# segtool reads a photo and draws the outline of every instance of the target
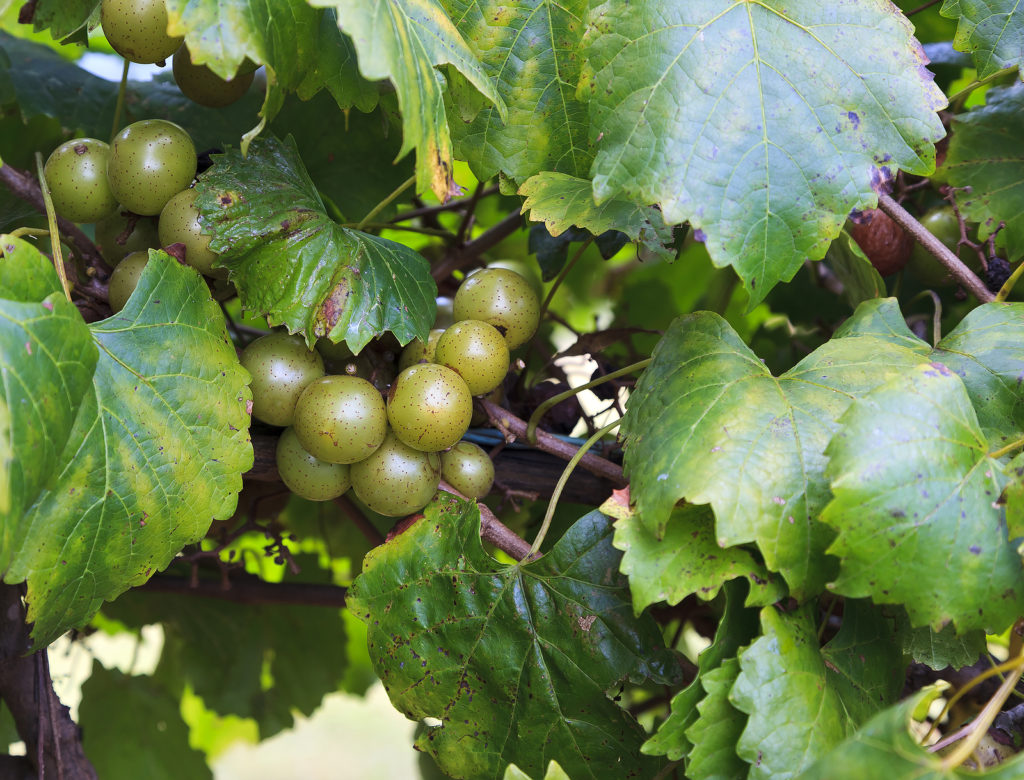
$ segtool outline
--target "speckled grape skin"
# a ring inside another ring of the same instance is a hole
[[[112,145],[107,168],[107,175],[111,190],[120,203],[133,212],[144,215],[156,215],[173,196],[189,186],[195,174],[197,161],[195,146],[187,132],[176,124],[162,120],[145,120],[129,125],[116,135]]]
[[[306,450],[322,460],[333,463],[353,463],[370,456],[383,443],[387,430],[387,415],[385,405],[379,391],[365,379],[348,375],[330,375],[311,383],[299,399],[295,413],[294,428],[299,441]]]
[[[430,363],[411,366],[400,373],[391,388],[387,405],[388,420],[395,434],[406,444],[421,451],[432,452],[446,449],[459,441],[468,428],[472,415],[472,397],[466,383],[457,373],[446,367]]]
[[[503,337],[493,326],[478,320],[464,320],[449,327],[438,340],[433,362],[447,366],[462,376],[474,396],[489,393],[502,383],[508,371],[510,359],[508,347]]]
[[[167,35],[168,17],[164,0],[101,0],[101,25],[105,36],[113,49],[124,58],[134,63],[157,63],[172,55],[182,43],[183,38]]]
[[[408,446],[389,431],[381,446],[369,457],[351,466],[350,474],[355,495],[374,511],[386,516],[403,516],[421,510],[435,495],[440,479],[441,468],[438,453],[419,451]]]
[[[434,362],[434,358],[437,342],[444,330],[435,328],[429,331],[426,345],[418,339],[411,341],[403,350],[400,356],[398,365],[399,371],[418,363],[427,363]]]
[[[185,245],[185,262],[207,276],[223,279],[227,277],[227,269],[213,269],[212,264],[218,255],[209,249],[210,236],[202,233],[198,209],[193,205],[199,193],[194,189],[185,189],[175,195],[168,201],[160,212],[158,232],[160,245],[166,247],[179,242]]]
[[[453,305],[453,312],[456,322],[471,319],[487,322],[499,330],[503,335],[510,351],[527,342],[536,331],[539,322],[540,310],[539,298],[530,282],[513,271],[500,268],[487,268],[476,272],[465,279],[456,292]]]
[[[284,427],[292,424],[297,400],[308,385],[324,375],[323,363],[319,354],[307,348],[301,337],[282,333],[273,333],[256,339],[243,350],[240,359],[241,364],[252,376],[251,388],[253,399],[252,416],[271,425]]]
[[[56,213],[74,222],[95,222],[113,214],[119,205],[110,188],[106,174],[110,148],[104,141],[88,138],[77,138],[60,145],[51,154],[44,165],[44,173]]]
[[[281,436],[276,449],[276,462],[279,473],[283,482],[294,494],[311,501],[326,501],[338,497],[348,490],[351,485],[349,465],[327,463],[308,453],[301,445],[292,428],[287,428]]]
[[[131,214],[122,206],[118,206],[112,215],[95,223],[95,235],[96,243],[108,263],[115,265],[132,252],[143,251],[160,246],[157,224],[157,220],[152,217],[143,217]],[[122,245],[116,241],[128,227],[131,217],[135,220],[131,231]]]
[[[442,478],[465,496],[476,499],[482,498],[490,491],[494,478],[494,468],[493,463],[484,450],[472,442],[460,441],[446,452],[441,453]]]
[[[148,260],[148,251],[130,252],[115,268],[109,280],[108,287],[108,301],[114,314],[120,312],[134,291]]]
[[[206,66],[194,64],[186,45],[182,44],[174,54],[172,66],[173,76],[178,87],[184,95],[197,104],[214,108],[224,107],[237,101],[244,95],[253,81],[254,73],[238,74],[231,80],[224,80]]]

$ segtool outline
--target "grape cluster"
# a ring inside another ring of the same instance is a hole
[[[383,516],[403,516],[419,510],[432,498],[442,477],[463,494],[476,499],[489,492],[495,474],[490,459],[479,446],[462,440],[473,415],[472,396],[489,394],[501,385],[510,366],[510,350],[526,342],[535,333],[539,318],[539,299],[530,282],[508,269],[483,269],[469,276],[457,291],[453,305],[455,322],[446,329],[432,331],[428,343],[412,342],[401,354],[398,374],[387,388],[386,396],[367,379],[352,373],[326,374],[322,352],[332,361],[352,356],[340,345],[327,345],[311,351],[299,336],[275,332],[254,340],[242,353],[241,363],[252,375],[253,417],[266,423],[287,428],[278,443],[276,457],[280,477],[294,493],[311,500],[330,500],[351,489],[364,504]]]

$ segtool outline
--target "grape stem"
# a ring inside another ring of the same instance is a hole
[[[942,307],[941,300],[937,294],[932,290],[923,290],[922,292],[913,297],[909,303],[911,304],[922,298],[930,297],[934,307],[932,319],[932,346],[935,347],[941,339],[941,327]]]
[[[347,589],[342,586],[299,582],[267,582],[253,575],[243,574],[234,574],[225,581],[218,579],[199,579],[193,582],[191,577],[157,574],[138,589],[145,591],[190,595],[219,599],[244,604],[295,604],[315,606],[345,607]]]
[[[52,252],[52,260],[67,300],[71,302],[71,292],[63,259],[61,248],[56,214],[44,173],[44,162],[40,152],[35,153],[37,171],[40,188],[42,194],[49,230]]]
[[[997,71],[982,79],[976,80],[950,97],[948,103],[951,109],[958,110],[970,95],[973,91],[1002,77],[1016,73],[1017,67],[1009,67]]]
[[[454,271],[459,270],[471,263],[491,248],[522,227],[522,216],[517,209],[509,214],[499,222],[492,226],[470,242],[461,247],[453,247],[442,261],[432,269],[431,274],[435,281],[441,281],[448,278]]]
[[[422,217],[431,217],[441,213],[473,208],[480,199],[497,193],[499,188],[495,185],[485,188],[478,196],[472,197],[449,201],[448,203],[434,206],[424,206],[409,210],[396,215],[390,220],[392,224]]]
[[[524,561],[532,552],[530,544],[501,522],[489,507],[482,503],[477,502],[481,522],[480,529],[481,538],[498,548],[517,561]],[[468,501],[469,498],[445,481],[441,479],[439,489]]]
[[[994,459],[998,459],[1007,455],[1024,446],[1024,438],[1020,438],[1008,444],[1001,448],[989,453],[987,457]]]
[[[120,129],[120,124],[125,98],[130,62],[126,58],[123,64],[123,68],[113,120],[110,141],[112,145]]]
[[[1011,293],[1015,285],[1024,273],[1024,262],[1021,262],[1006,281],[997,294],[995,300],[998,302],[1005,302]]]
[[[370,223],[390,204],[404,192],[415,184],[416,179],[415,174],[401,184],[383,200],[374,207],[356,226],[355,230],[363,230],[366,225]]]
[[[556,293],[568,274],[583,255],[586,249],[593,243],[594,237],[590,235],[581,245],[570,261],[561,269],[559,273],[547,294],[540,308],[539,317],[542,319],[547,311]]]

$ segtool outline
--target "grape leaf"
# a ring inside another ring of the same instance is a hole
[[[397,537],[369,553],[348,597],[353,610],[367,622],[371,656],[393,704],[410,718],[439,717],[444,724],[421,735],[416,746],[434,756],[443,771],[456,778],[499,777],[510,762],[528,773],[541,774],[550,759],[556,759],[572,778],[598,778],[612,765],[620,777],[650,777],[652,766],[639,753],[644,731],[605,694],[625,678],[664,680],[674,677],[674,662],[649,616],[634,620],[624,578],[618,574],[619,554],[611,546],[611,521],[596,511],[577,521],[543,558],[525,565],[501,566],[484,552],[479,539],[479,515],[474,505],[446,495],[425,509],[425,516]]]
[[[981,234],[986,235],[994,231],[1002,221],[1007,224],[998,236],[1005,244],[1009,260],[1013,261],[1024,255],[1024,157],[1019,140],[1024,131],[1024,85],[1017,84],[1012,87],[988,90],[986,104],[955,116],[947,158],[943,166],[951,186],[970,188],[957,194],[958,205],[966,219],[981,223]]]
[[[89,20],[92,15],[98,11],[99,0],[39,0],[32,4],[33,10],[31,20],[35,33],[48,29],[55,40],[60,40],[82,29]]]
[[[706,695],[697,705],[699,716],[686,733],[694,747],[689,756],[686,775],[693,780],[704,780],[709,777],[718,780],[742,780],[748,776],[749,765],[736,754],[736,747],[747,720],[746,715],[734,707],[728,700],[728,695],[740,672],[739,662],[734,658],[728,658],[718,667],[701,676],[700,681]]]
[[[356,53],[351,39],[340,31],[333,9],[325,9],[321,15],[318,30],[317,54],[312,66],[296,90],[302,100],[308,100],[324,86],[342,110],[354,107],[363,112],[369,112],[378,105],[380,94],[378,85],[363,78],[358,69]]]
[[[442,202],[458,192],[452,177],[452,143],[443,100],[443,79],[434,66],[450,64],[495,106],[501,120],[506,122],[509,112],[491,80],[437,0],[393,0],[387,4],[371,0],[312,0],[314,5],[335,8],[340,28],[351,36],[356,48],[360,72],[369,80],[390,79],[395,88],[403,120],[402,156],[415,148],[417,156],[417,192],[432,190]]]
[[[881,276],[854,240],[845,231],[830,245],[826,254],[825,261],[842,284],[844,296],[853,309],[865,301],[885,296],[886,291],[885,284]]]
[[[717,266],[732,265],[743,280],[754,306],[780,281],[790,280],[807,258],[820,259],[852,209],[874,206],[877,167],[929,174],[934,166],[934,143],[945,134],[935,111],[945,105],[907,19],[889,1],[875,0],[839,5],[811,0],[750,3],[691,2],[666,5],[655,0],[609,0],[592,8],[584,47],[589,67],[581,79],[581,91],[590,101],[591,139],[598,149],[592,172],[596,202],[619,196],[642,203],[659,203],[669,224],[686,220],[706,234],[708,250]]]
[[[245,308],[267,316],[271,325],[284,324],[290,332],[302,332],[311,346],[317,337],[329,335],[333,342],[345,341],[355,354],[373,338],[391,330],[403,346],[415,337],[425,340],[434,319],[436,290],[426,259],[404,245],[344,227],[332,221],[297,152],[294,141],[265,138],[253,143],[247,158],[233,150],[215,157],[217,163],[199,178],[197,204],[205,231],[211,233],[211,248],[219,254],[218,265],[228,268]]]
[[[231,516],[241,484],[240,474],[253,465],[248,435],[248,375],[239,365],[221,313],[198,274],[160,252],[151,252],[149,263],[131,299],[119,314],[89,327],[99,353],[91,388],[86,390],[51,475],[20,524],[3,577],[8,584],[28,580],[29,621],[34,622],[33,639],[44,646],[70,627],[81,625],[99,606],[167,565],[184,545],[201,539],[213,520]]]
[[[984,632],[980,630],[972,631],[957,635],[954,624],[950,623],[937,632],[928,626],[912,627],[904,608],[896,609],[895,625],[897,638],[904,654],[908,655],[917,663],[924,664],[933,670],[941,670],[947,667],[958,669],[975,663],[986,650],[986,638]]]
[[[960,633],[974,628],[999,631],[1013,621],[1024,603],[1020,558],[1008,541],[1001,510],[995,503],[1005,481],[998,463],[987,457],[987,444],[962,381],[946,367],[937,363],[913,368],[857,400],[841,418],[841,428],[828,446],[828,472],[834,497],[821,517],[839,533],[829,552],[841,558],[840,577],[829,587],[849,597],[871,597],[878,603],[903,603],[914,625],[939,627],[952,620]]]
[[[1005,504],[1009,538],[1016,540],[1024,535],[1024,454],[1020,454],[1010,462],[1007,468],[1007,473],[1010,478],[1004,493],[1003,500]]]
[[[1020,67],[1024,60],[1024,12],[1016,0],[946,0],[939,11],[943,17],[959,20],[953,45],[958,50],[971,53],[979,78],[985,78],[1002,69],[1009,67]]]

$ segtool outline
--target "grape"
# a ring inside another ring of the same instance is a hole
[[[296,495],[311,501],[327,501],[342,495],[351,485],[348,465],[327,463],[308,453],[301,445],[293,429],[288,427],[281,436],[276,449],[276,462],[279,473],[284,484]]]
[[[252,376],[251,388],[253,397],[252,416],[268,424],[285,427],[292,424],[297,400],[308,384],[323,376],[324,371],[322,359],[316,352],[308,349],[301,337],[282,333],[272,333],[256,339],[245,348],[240,357],[241,364]]]
[[[294,427],[300,442],[306,450],[322,460],[333,463],[353,463],[369,456],[381,445],[387,430],[387,414],[384,402],[379,392],[365,379],[347,375],[330,375],[313,382],[303,392],[296,407]]]
[[[869,260],[881,276],[889,276],[901,270],[909,260],[914,241],[913,237],[905,231],[880,209],[870,209],[862,212],[850,226],[849,230],[851,237],[855,240]]]
[[[946,267],[920,243],[915,242],[908,266],[912,274],[926,287],[948,287],[955,285],[955,280]],[[960,224],[952,205],[945,205],[928,211],[920,220],[922,225],[952,251],[956,255],[960,236]],[[961,254],[961,259],[977,274],[981,269],[980,263],[975,252],[969,250]]]
[[[449,327],[438,340],[434,357],[434,361],[455,371],[466,381],[472,395],[480,395],[488,393],[500,386],[508,371],[510,359],[509,352],[503,337],[493,326],[479,320],[464,320]]]
[[[471,319],[484,321],[495,327],[504,337],[510,351],[527,342],[539,325],[540,307],[539,299],[534,289],[526,279],[513,271],[500,268],[487,268],[473,273],[463,281],[456,293],[453,306],[455,321]]]
[[[432,452],[446,449],[459,441],[468,428],[472,413],[472,397],[466,383],[457,373],[446,367],[435,364],[417,364],[402,371],[390,389],[387,407],[388,420],[397,437],[406,444],[421,451]]]
[[[100,19],[104,34],[113,49],[124,58],[134,63],[155,63],[163,61],[177,50],[183,39],[169,36],[167,30],[169,21],[164,0],[101,0]]]
[[[389,431],[380,447],[369,457],[352,465],[350,471],[354,491],[357,497],[375,512],[388,516],[403,516],[422,509],[435,495],[440,478],[441,467],[438,453],[419,451],[404,444],[394,433]]]
[[[494,478],[494,468],[492,460],[482,448],[468,441],[460,441],[446,452],[441,453],[442,478],[458,491],[469,498],[480,499],[490,491]]]
[[[197,156],[193,142],[186,131],[174,123],[162,120],[145,120],[128,125],[115,136],[107,168],[107,177],[114,196],[128,209],[141,215],[156,215],[173,196],[189,186],[196,172]]]
[[[243,96],[253,81],[253,72],[239,73],[232,79],[224,80],[206,66],[194,64],[187,46],[182,44],[174,54],[172,68],[175,81],[182,93],[192,101],[203,106],[218,108],[232,104]]]
[[[130,253],[138,251],[144,252],[150,248],[158,248],[160,244],[156,218],[136,215],[119,206],[112,215],[97,222],[95,226],[95,240],[107,262],[114,266]],[[123,243],[118,243],[118,239],[127,231],[129,231]]]
[[[426,345],[418,339],[411,341],[403,350],[399,359],[398,367],[400,371],[412,365],[419,363],[427,363],[434,362],[434,356],[437,343],[444,330],[435,328],[429,331]]]
[[[121,311],[137,286],[139,280],[148,261],[148,251],[137,251],[129,254],[116,266],[108,282],[108,301],[113,312],[117,313]]]
[[[203,234],[198,211],[194,204],[199,192],[194,189],[185,189],[173,196],[161,210],[159,220],[159,237],[160,245],[166,247],[179,242],[185,245],[185,262],[205,275],[221,279],[227,278],[227,269],[219,268],[215,269],[211,266],[218,255],[210,250],[210,236]]]
[[[61,145],[51,153],[44,166],[44,174],[56,213],[73,222],[94,222],[105,218],[115,213],[118,203],[111,191],[106,174],[110,148],[102,141],[90,138],[76,138]]]

